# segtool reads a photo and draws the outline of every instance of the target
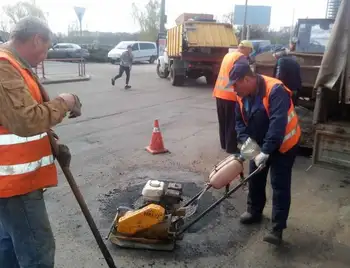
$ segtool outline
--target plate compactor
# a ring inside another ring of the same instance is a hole
[[[172,251],[175,247],[177,240],[183,239],[183,234],[193,225],[245,184],[249,179],[252,176],[263,167],[260,167],[248,177],[244,178],[243,173],[243,163],[244,159],[242,157],[233,155],[228,157],[217,165],[212,171],[209,177],[209,181],[201,191],[184,204],[183,197],[183,186],[179,183],[151,180],[147,182],[142,191],[142,203],[139,208],[134,209],[126,207],[119,207],[107,237],[112,243],[125,248],[135,248],[157,250]],[[198,205],[198,201],[209,188],[220,189],[225,187],[226,190],[224,195],[196,217],[188,222],[185,221],[196,212]],[[230,185],[236,179],[240,181],[230,190]]]

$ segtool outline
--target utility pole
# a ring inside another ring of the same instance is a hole
[[[165,31],[166,16],[165,13],[165,0],[161,0],[160,15],[160,33],[164,33]]]
[[[241,40],[244,40],[246,35],[245,32],[246,32],[246,28],[247,14],[248,4],[248,0],[245,0],[244,18],[244,20],[241,36]]]

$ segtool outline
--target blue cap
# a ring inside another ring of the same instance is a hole
[[[240,79],[244,78],[249,71],[251,70],[250,68],[249,61],[245,58],[239,58],[235,63],[232,70],[231,70],[229,78],[229,82],[227,86],[226,86],[227,88],[232,86]]]

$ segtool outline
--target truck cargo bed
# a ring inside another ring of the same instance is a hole
[[[172,28],[168,30],[167,43],[168,55],[171,57],[181,57],[183,52],[187,52],[191,48],[228,48],[232,47],[237,46],[237,41],[232,25],[228,24],[221,23],[205,22],[197,22],[189,21],[191,22],[186,22],[178,26]]]
[[[333,168],[342,169],[350,172],[350,122],[333,122],[325,124],[318,124],[316,130],[314,145],[313,160],[313,164],[316,164]]]

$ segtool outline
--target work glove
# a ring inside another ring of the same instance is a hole
[[[255,164],[257,167],[262,166],[266,166],[266,163],[269,157],[269,155],[262,152],[258,154],[254,159]]]
[[[68,118],[75,118],[80,116],[81,114],[81,109],[82,105],[79,98],[76,95],[68,93],[64,93],[59,95],[59,98],[63,99],[67,105],[70,112]]]
[[[70,166],[71,158],[71,154],[69,149],[66,145],[62,144],[58,144],[58,152],[57,157],[56,155],[58,161],[62,166],[63,167],[69,168]]]

